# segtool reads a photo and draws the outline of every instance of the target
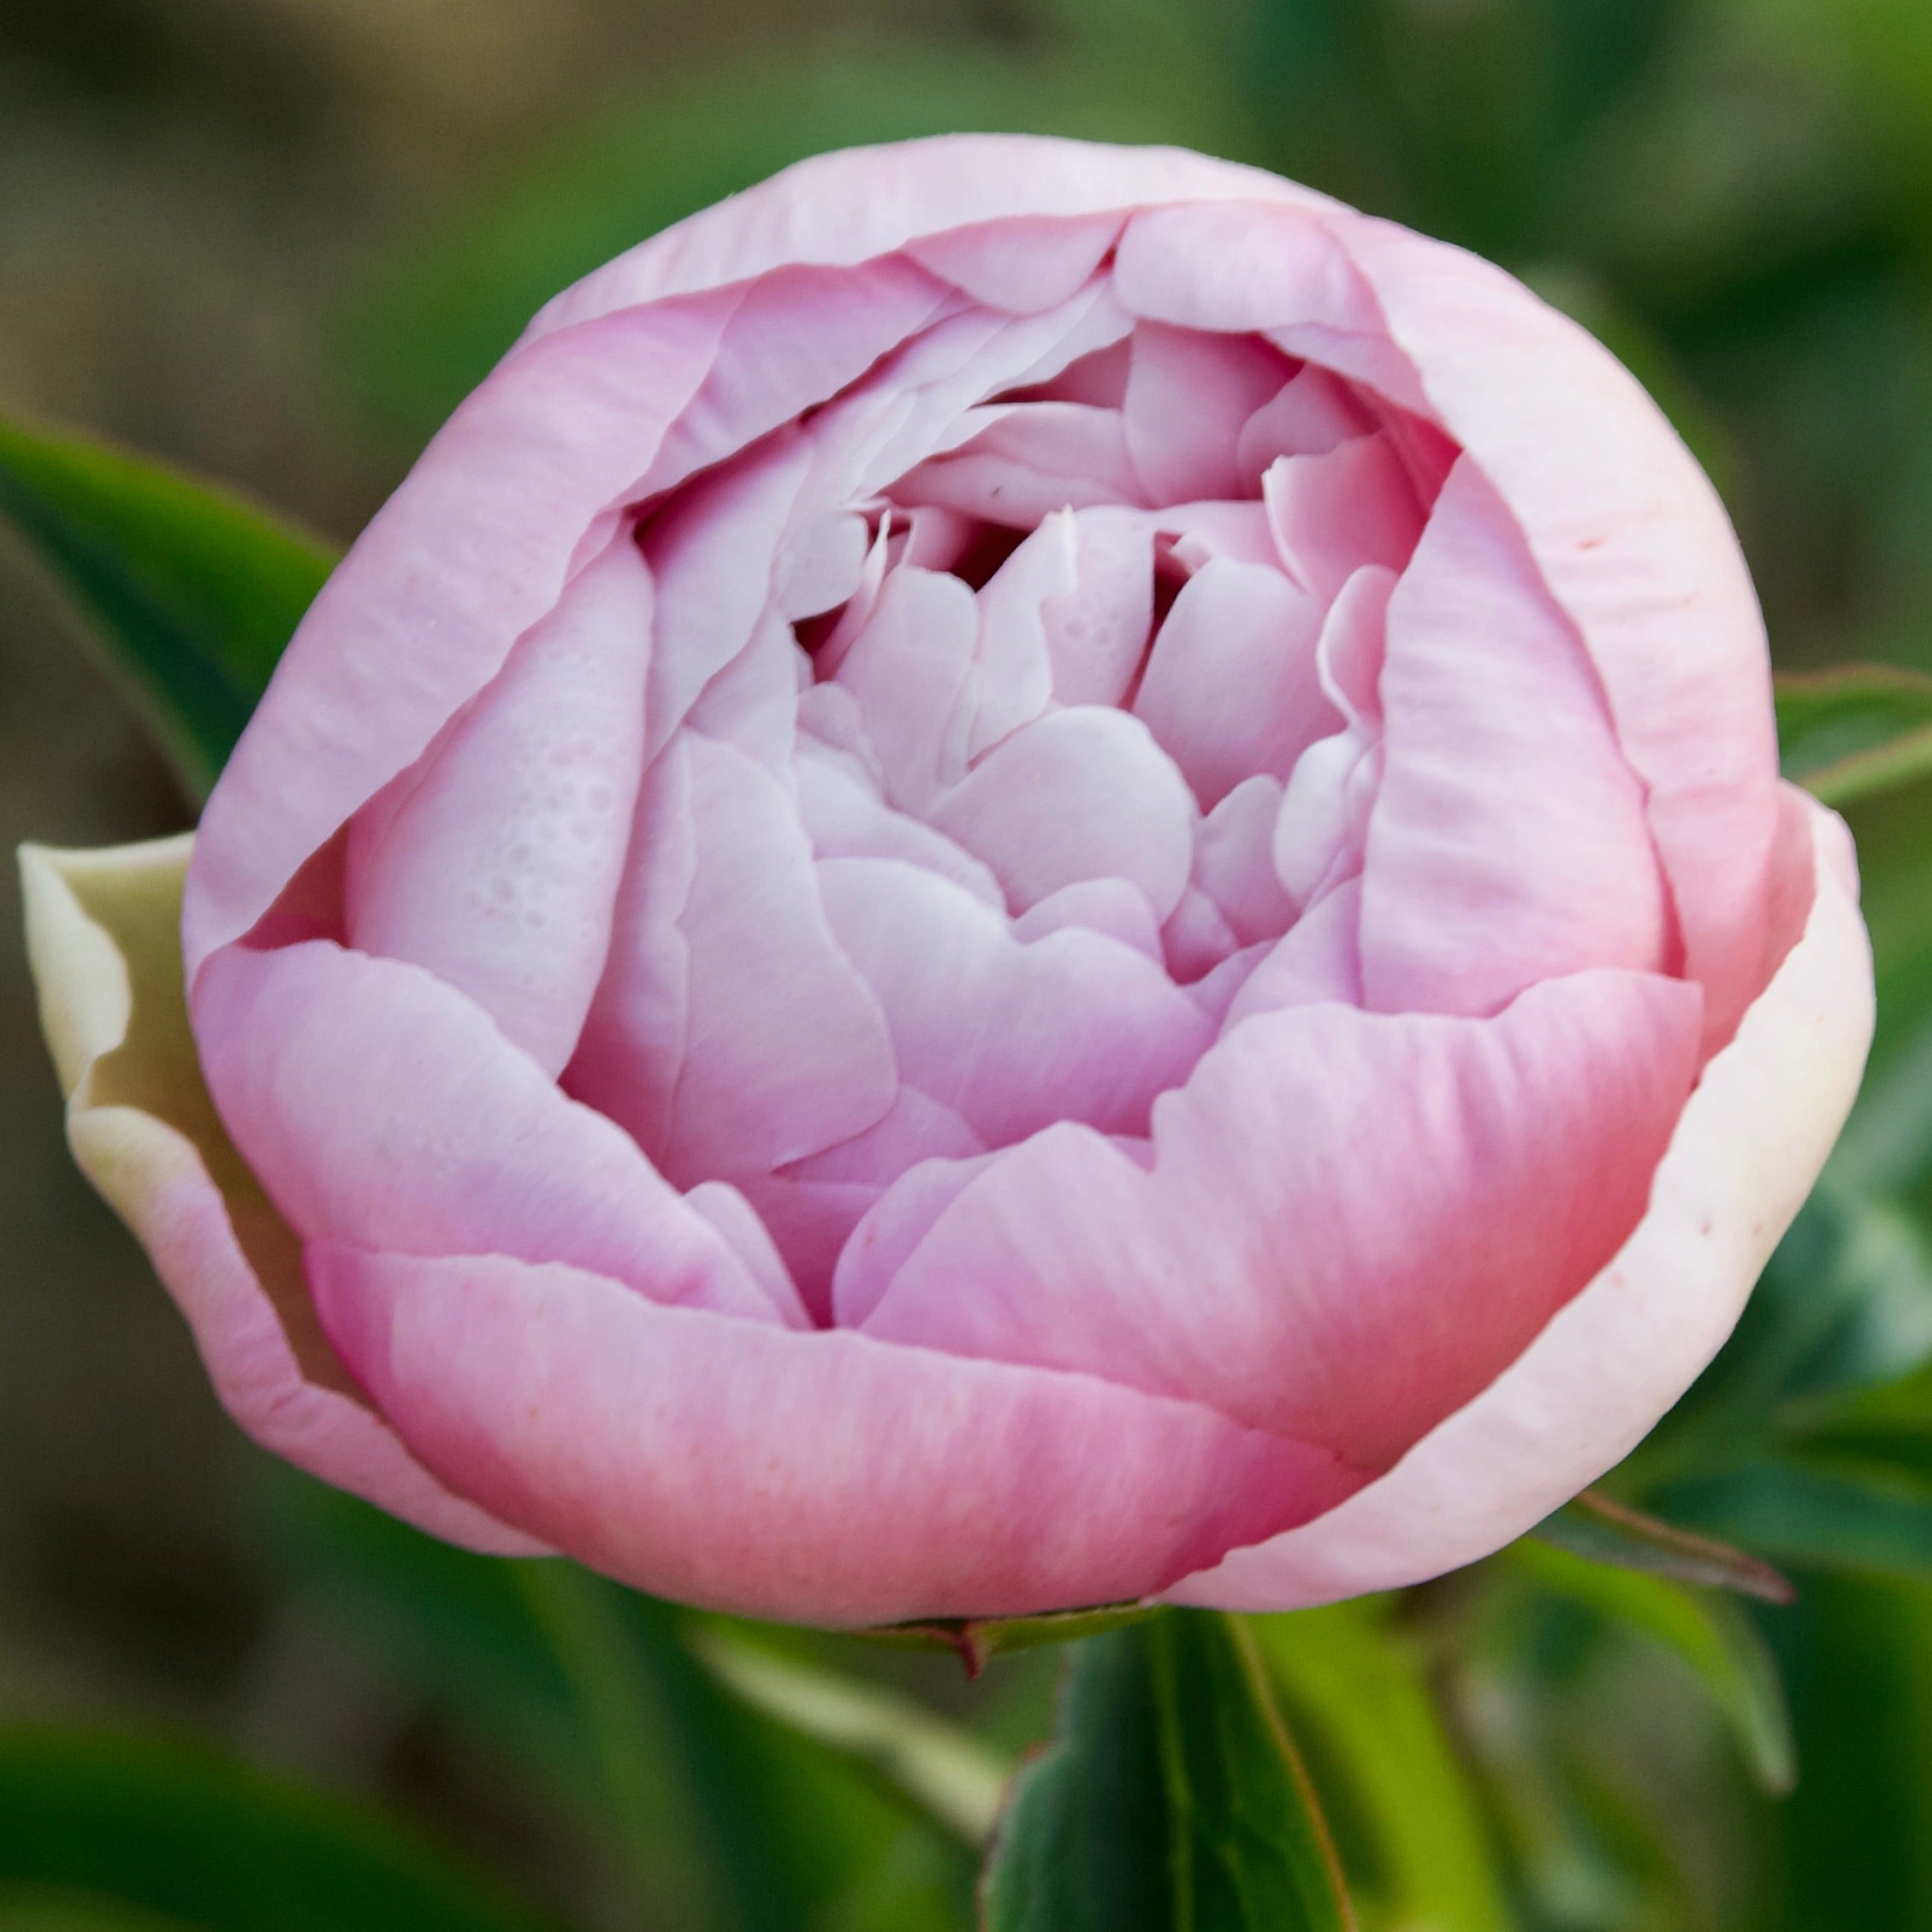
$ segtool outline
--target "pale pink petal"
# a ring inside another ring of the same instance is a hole
[[[673,227],[613,261],[551,301],[530,327],[533,335],[644,302],[741,281],[792,262],[858,264],[958,230],[974,230],[950,256],[942,249],[927,258],[960,268],[979,262],[1005,238],[987,225],[997,222],[1034,248],[1043,222],[1063,223],[1079,238],[1064,244],[1069,262],[1098,234],[1089,217],[1173,199],[1190,203],[1233,199],[1338,210],[1339,204],[1269,174],[1173,148],[1123,148],[1036,136],[955,134],[817,156]]]
[[[569,1060],[602,969],[641,773],[644,685],[653,619],[650,577],[627,533],[571,584],[555,610],[519,642],[503,672],[463,717],[359,863],[347,910],[348,941],[359,950],[419,964],[471,998],[553,1076]]]
[[[1109,708],[1078,707],[1052,712],[999,744],[932,809],[933,823],[990,866],[1016,910],[1022,910],[1066,884],[1108,875],[1136,884],[1162,920],[1172,911],[1187,884],[1193,853],[1194,803],[1179,772],[1137,718]]]
[[[1152,625],[1153,596],[1153,530],[1147,518],[1117,507],[1074,511],[1072,517],[1076,548],[1075,589],[1064,596],[1046,599],[1041,608],[1054,701],[1065,705],[1117,705],[1125,698],[1146,655]]]
[[[1225,1010],[1223,1033],[1254,1014],[1328,1001],[1357,1008],[1362,1005],[1360,935],[1361,890],[1359,877],[1343,880],[1307,908],[1288,933],[1271,946],[1245,977]]]
[[[1277,350],[1253,336],[1218,335],[1144,322],[1132,335],[1132,358],[1123,408],[1128,448],[1149,501],[1161,505],[1251,495],[1259,471],[1243,474],[1236,450],[1244,425],[1263,403],[1280,389],[1292,366]]]
[[[1481,473],[1466,462],[1450,476],[1415,560],[1388,606],[1387,656],[1380,679],[1388,761],[1366,835],[1361,939],[1367,1003],[1384,1010],[1492,1012],[1534,982],[1593,966],[1665,967],[1668,914],[1645,819],[1643,789],[1621,756],[1587,660],[1569,624],[1550,600],[1509,516]]]
[[[1229,921],[1206,891],[1191,882],[1162,929],[1164,955],[1169,971],[1177,983],[1188,987],[1216,969],[1239,949],[1239,941]]]
[[[884,1190],[881,1183],[800,1180],[789,1174],[743,1175],[737,1184],[753,1207],[779,1253],[815,1325],[826,1328],[833,1322],[834,1270],[854,1229],[879,1201]]]
[[[863,1134],[786,1168],[785,1176],[800,1181],[862,1184],[883,1189],[910,1168],[928,1159],[965,1160],[987,1153],[986,1144],[958,1113],[910,1084],[902,1084],[892,1106],[882,1118]]]
[[[1120,216],[1105,214],[1068,220],[1021,214],[1015,217],[949,228],[910,240],[904,252],[933,275],[953,284],[977,301],[1017,313],[1034,313],[1059,305],[1087,283],[1114,245],[1122,224]]]
[[[1278,573],[1279,560],[1265,506],[1258,500],[1183,504],[1163,509],[1151,519],[1158,531],[1172,536],[1175,560],[1190,574],[1213,559],[1224,559],[1239,563],[1263,566]]]
[[[860,589],[874,542],[865,518],[852,510],[834,510],[821,513],[793,529],[780,544],[773,572],[773,605],[786,621],[795,622],[833,610],[846,603]]]
[[[886,804],[876,791],[839,761],[802,750],[796,766],[802,824],[816,858],[874,857],[904,860],[943,876],[999,911],[1006,908],[999,883],[986,865],[926,823]]]
[[[909,260],[887,256],[841,271],[781,261],[739,291],[712,365],[631,492],[634,499],[661,494],[797,420],[801,413],[846,389],[892,349],[950,311],[957,304],[951,291]]]
[[[1194,1404],[1160,1401],[1100,1381],[892,1348],[848,1330],[802,1335],[653,1307],[609,1282],[566,1267],[534,1268],[500,1256],[428,1261],[327,1244],[311,1255],[323,1319],[336,1343],[416,1454],[499,1513],[640,1589],[722,1609],[823,1624],[869,1624],[919,1617],[1009,1614],[1138,1597],[1339,1502],[1360,1479],[1318,1449],[1242,1430]]]
[[[1034,904],[1012,923],[1015,937],[1030,942],[1070,926],[1081,927],[1111,937],[1157,961],[1163,957],[1160,925],[1145,894],[1135,885],[1116,876],[1080,880],[1058,889]]]
[[[1287,785],[1275,831],[1273,854],[1277,876],[1293,904],[1307,907],[1341,879],[1360,872],[1369,819],[1384,764],[1380,736],[1354,726],[1316,743],[1303,754]]]
[[[684,721],[691,732],[727,743],[757,762],[783,785],[790,784],[797,744],[797,714],[799,697],[811,685],[812,663],[797,642],[791,625],[769,606],[760,616],[750,643],[709,681],[691,704]]]
[[[1375,416],[1348,384],[1330,370],[1309,363],[1252,415],[1241,430],[1237,447],[1236,467],[1248,491],[1258,489],[1261,476],[1282,456],[1325,454],[1342,443],[1369,433],[1377,426]]]
[[[662,1166],[680,1184],[773,1169],[863,1132],[890,1107],[898,1083],[884,1014],[834,938],[820,906],[810,848],[789,797],[767,771],[732,748],[692,734],[688,741],[696,865],[679,922],[689,947],[688,1021]]]
[[[617,902],[607,964],[572,1061],[562,1075],[563,1089],[618,1123],[655,1165],[663,1165],[671,1135],[673,1100],[683,1067],[689,1024],[690,946],[681,924],[696,868],[696,831],[693,821],[689,740],[681,735],[649,766],[642,785],[627,867]]]
[[[1870,947],[1858,913],[1856,872],[1848,838],[1834,816],[1787,787],[1786,821],[1816,852],[1816,892],[1803,933],[1727,1046],[1705,1067],[1654,1177],[1645,1217],[1618,1253],[1493,1383],[1414,1446],[1390,1473],[1319,1523],[1236,1556],[1172,1593],[1179,1600],[1245,1609],[1287,1609],[1406,1585],[1473,1562],[1519,1537],[1623,1458],[1707,1364],[1730,1331],[1761,1269],[1811,1188],[1856,1094],[1873,1023]],[[1780,877],[1795,868],[1781,853]]]
[[[922,813],[940,791],[963,775],[980,619],[972,590],[960,580],[949,575],[903,566],[888,575],[873,614],[839,667],[838,682],[856,698],[868,738],[885,776],[887,799],[904,810]]]
[[[252,929],[303,862],[358,808],[419,756],[449,719],[500,671],[515,641],[557,603],[578,540],[638,476],[708,370],[737,295],[721,294],[700,302],[611,317],[517,349],[459,409],[358,541],[305,616],[206,809],[184,904],[184,939],[191,978],[208,953]]]
[[[1147,500],[1129,459],[1125,424],[1118,411],[1069,403],[1044,402],[989,406],[971,412],[971,418],[988,425],[957,449],[916,466],[891,485],[895,502],[942,507],[1010,527],[1028,528],[1064,507],[1146,503]]]
[[[1494,1022],[1363,1014],[1334,1005],[1306,1006],[1249,1019],[1153,1110],[1154,1173],[1146,1175],[1089,1130],[1063,1124],[1000,1156],[941,1213],[868,1320],[866,1332],[938,1350],[1097,1373],[1151,1391],[1202,1401],[1251,1425],[1321,1442],[1360,1467],[1383,1467],[1496,1376],[1620,1244],[1641,1215],[1653,1172],[1695,1075],[1701,1000],[1697,988],[1650,975],[1603,971],[1538,987]]]
[[[1283,563],[1295,580],[1325,605],[1334,598],[1351,575],[1366,565],[1400,569],[1408,562],[1422,528],[1423,518],[1409,477],[1386,437],[1374,436],[1345,442],[1324,455],[1281,458],[1263,477],[1264,495]]]
[[[862,1326],[886,1290],[905,1259],[924,1239],[936,1220],[972,1180],[989,1167],[993,1156],[985,1153],[963,1159],[927,1160],[905,1173],[870,1204],[862,1219],[856,1222],[839,1257],[832,1283],[832,1303],[838,1326],[849,1330]]]
[[[1039,719],[1052,697],[1053,666],[1047,645],[1046,605],[1070,597],[1080,582],[1080,543],[1072,511],[1052,513],[1020,543],[977,594],[979,627],[975,711],[968,740],[968,756],[975,760],[1022,726]]]
[[[1394,571],[1371,565],[1355,572],[1341,587],[1325,619],[1315,661],[1321,685],[1338,713],[1348,720],[1379,731],[1384,719],[1378,684],[1385,659],[1388,606],[1398,580]]]
[[[1247,983],[1265,961],[1273,942],[1257,942],[1230,954],[1185,989],[1218,1033],[1225,1031],[1230,1010]],[[1152,1165],[1150,1141],[1147,1165]]]
[[[1194,879],[1213,900],[1242,945],[1277,937],[1286,930],[1294,913],[1273,866],[1273,841],[1283,793],[1278,779],[1259,774],[1236,785],[1204,819],[1197,840]]]
[[[1210,1037],[1199,1012],[1157,965],[1134,949],[1087,930],[1069,927],[1028,944],[1015,939],[1004,920],[961,890],[920,869],[889,861],[839,859],[817,867],[826,913],[834,933],[885,1009],[902,1078],[959,1113],[988,1145],[1002,1145],[1064,1117],[1083,1119],[1105,1130],[1140,1132],[1154,1095],[1183,1078]]]
[[[787,1326],[802,1329],[813,1325],[773,1240],[744,1193],[727,1182],[709,1180],[685,1192],[684,1202],[719,1234]]]
[[[1345,216],[1346,242],[1374,289],[1390,334],[1422,373],[1432,413],[1481,468],[1520,523],[1541,578],[1584,637],[1626,756],[1646,788],[1647,815],[1676,904],[1688,972],[1708,987],[1709,1046],[1722,1042],[1758,986],[1777,763],[1763,624],[1739,551],[1716,493],[1649,396],[1595,340],[1491,265],[1386,223]]]
[[[1241,781],[1259,772],[1285,780],[1302,750],[1339,723],[1316,678],[1315,647],[1321,624],[1320,607],[1274,568],[1215,559],[1205,564],[1183,586],[1159,631],[1133,708],[1181,769],[1204,810],[1212,809]]]
[[[421,1253],[483,1251],[594,1267],[657,1301],[707,1306],[769,1323],[775,1312],[739,1261],[608,1120],[561,1095],[535,1063],[506,1042],[481,1010],[420,969],[313,942],[268,954],[228,948],[206,963],[193,999],[196,1033],[210,1093],[270,1196],[302,1240],[344,1239]]]
[[[692,484],[643,526],[641,541],[658,586],[657,626],[648,693],[646,757],[652,760],[676,732],[706,684],[750,646],[771,598],[776,555],[812,457],[807,441],[791,434]]]

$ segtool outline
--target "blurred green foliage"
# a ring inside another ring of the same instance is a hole
[[[1882,999],[1871,1080],[1848,1137],[1728,1346],[1694,1391],[1605,1487],[1609,1500],[1781,1567],[1797,1587],[1789,1604],[1724,1592],[1751,1565],[1568,1516],[1491,1562],[1399,1597],[1238,1624],[1165,1615],[1073,1646],[1058,1740],[1012,1797],[983,1905],[992,1927],[1332,1925],[1311,1850],[1330,1832],[1364,1932],[1893,1932],[1932,1923],[1932,8],[1915,0],[1005,0],[955,16],[848,8],[835,32],[677,55],[531,140],[338,302],[342,364],[399,453],[420,439],[565,282],[670,221],[818,148],[964,127],[1183,142],[1265,165],[1503,260],[1614,347],[1655,393],[1728,498],[1771,617],[1787,769],[1846,809],[1859,843]],[[0,1735],[0,1929],[272,1925],[637,1926],[740,1932],[945,1932],[969,1926],[990,1780],[1052,1728],[1052,1656],[996,1656],[974,1688],[949,1663],[674,1610],[555,1563],[495,1563],[453,1550],[296,1476],[276,1475],[261,1507],[276,1574],[447,1734],[482,1787],[457,1806],[550,1838],[556,1897],[519,1906],[407,1832],[199,1746],[37,1731]],[[0,428],[0,506],[39,542],[118,652],[191,779],[215,767],[323,566],[322,549],[173,476],[77,442]],[[159,41],[174,58],[210,27],[184,15]]]

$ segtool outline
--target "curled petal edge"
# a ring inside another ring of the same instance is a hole
[[[1802,933],[1691,1096],[1654,1180],[1648,1212],[1623,1248],[1494,1384],[1418,1443],[1391,1471],[1322,1518],[1236,1552],[1165,1592],[1168,1601],[1240,1610],[1294,1609],[1415,1583],[1479,1560],[1517,1538],[1626,1456],[1714,1356],[1730,1332],[1763,1266],[1807,1195],[1852,1108],[1871,1040],[1874,1009],[1872,968],[1849,833],[1838,816],[1785,785],[1784,809],[1809,838],[1815,888]]]
[[[441,1538],[488,1554],[544,1555],[546,1547],[449,1491],[414,1460],[361,1396],[317,1322],[302,1277],[298,1245],[228,1141],[204,1089],[186,1013],[179,930],[181,891],[193,839],[184,836],[86,852],[26,845],[19,851],[28,950],[44,1028],[66,1100],[67,1136],[79,1167],[141,1243],[189,1325],[220,1400],[237,1425],[264,1448]]]

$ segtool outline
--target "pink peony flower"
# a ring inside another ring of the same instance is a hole
[[[556,299],[438,437],[311,611],[210,806],[187,874],[183,929],[193,1036],[209,1093],[266,1205],[188,1145],[112,1184],[193,1322],[223,1396],[263,1442],[439,1532],[490,1550],[555,1547],[648,1590],[761,1615],[835,1623],[1022,1612],[1137,1597],[1280,1608],[1411,1581],[1475,1558],[1523,1531],[1626,1453],[1714,1353],[1845,1117],[1870,1033],[1870,971],[1843,827],[1779,779],[1762,622],[1718,501],[1654,406],[1604,351],[1493,266],[1264,175],[1182,153],[964,137],[817,158],[645,244]],[[40,880],[44,963],[86,923],[86,868]]]

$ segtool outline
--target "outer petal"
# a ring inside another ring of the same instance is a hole
[[[1433,1425],[1487,1384],[1609,1255],[1641,1214],[1648,1182],[1694,1076],[1701,1003],[1697,988],[1654,975],[1597,971],[1534,988],[1493,1021],[1368,1014],[1313,1004],[1248,1019],[1153,1108],[1151,1173],[1093,1132],[1063,1123],[998,1158],[938,1217],[866,1321],[867,1332],[907,1344],[1099,1374],[1153,1392],[1206,1402],[1250,1426],[1325,1443],[1360,1467],[1386,1467]]]
[[[478,1007],[420,969],[311,942],[268,953],[233,947],[208,962],[193,998],[195,1028],[209,1088],[270,1196],[304,1240],[343,1239],[428,1253],[480,1250],[592,1266],[666,1302],[690,1302],[767,1322],[782,1318],[714,1227],[686,1206],[613,1123],[561,1094],[533,1061],[506,1041]]]
[[[1319,1449],[1242,1430],[1194,1405],[1147,1397],[1099,1380],[893,1348],[847,1330],[803,1334],[655,1306],[613,1282],[559,1265],[535,1267],[496,1255],[427,1260],[325,1244],[309,1255],[323,1319],[339,1349],[417,1452],[501,1510],[600,1568],[655,1592],[743,1613],[831,1624],[862,1624],[933,1615],[998,1615],[1117,1600],[1152,1591],[1265,1526],[1305,1520],[1360,1480]]]
[[[1616,1256],[1491,1386],[1419,1442],[1392,1472],[1327,1517],[1231,1558],[1170,1593],[1175,1600],[1246,1609],[1288,1609],[1406,1585],[1473,1562],[1521,1534],[1626,1455],[1712,1357],[1732,1328],[1763,1263],[1802,1203],[1852,1106],[1870,1042],[1873,1015],[1870,945],[1858,916],[1853,856],[1840,821],[1787,787],[1786,873],[1802,873],[1807,833],[1816,863],[1816,895],[1802,933],[1727,1046],[1707,1064],[1656,1176],[1647,1215]]]
[[[1040,228],[1052,217],[1080,217],[1169,201],[1259,200],[1323,210],[1339,204],[1277,176],[1174,148],[1118,148],[1046,137],[961,134],[910,141],[887,148],[855,149],[815,157],[679,223],[608,264],[551,301],[530,326],[532,337],[644,302],[733,283],[787,263],[856,264],[960,228],[1011,223],[1029,255],[1038,250]],[[916,252],[932,270],[1018,311],[1030,311],[1058,288],[991,281],[987,262],[1009,236],[981,233],[947,248],[922,247]],[[1076,219],[1055,257],[1058,286],[1068,286],[1082,259],[1099,261],[1113,230]]]
[[[446,1489],[410,1455],[365,1402],[319,1327],[302,1281],[296,1242],[234,1151],[207,1099],[187,1027],[177,933],[181,884],[193,841],[187,837],[96,852],[55,852],[28,846],[21,854],[30,958],[40,993],[42,1017],[68,1100],[68,1134],[78,1164],[143,1244],[190,1326],[217,1395],[237,1423],[264,1448],[447,1540],[496,1554],[540,1554],[543,1546]]]

